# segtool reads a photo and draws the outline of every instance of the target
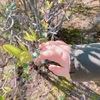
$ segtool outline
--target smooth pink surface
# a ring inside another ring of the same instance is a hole
[[[70,55],[69,57],[70,52],[70,48],[71,46],[61,41],[48,41],[50,42],[43,43],[39,46],[41,49],[40,55],[37,59],[40,61],[47,59],[53,61],[54,61],[60,64],[62,66],[51,65],[47,67],[49,67],[49,71],[50,70],[55,74],[59,76],[64,76],[68,78],[70,78],[70,73],[69,75],[70,67]]]

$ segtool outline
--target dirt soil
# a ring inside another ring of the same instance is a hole
[[[75,8],[74,6],[72,10],[71,13],[72,11],[72,15],[70,19],[70,20],[65,22],[62,27],[66,29],[71,30],[75,29],[79,30],[79,34],[86,38],[90,36],[90,37],[94,37],[95,38],[91,41],[90,39],[91,42],[100,42],[100,7],[99,0],[81,0],[76,4]]]

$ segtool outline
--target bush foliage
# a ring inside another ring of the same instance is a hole
[[[3,80],[0,84],[1,88],[0,89],[0,100],[4,100],[4,98],[9,98],[9,100],[13,100],[11,99],[14,98],[14,100],[23,100],[26,98],[22,96],[21,95],[22,92],[18,93],[15,92],[18,91],[23,91],[17,88],[23,84],[25,85],[26,80],[28,80],[31,75],[30,74],[30,70],[31,70],[29,66],[33,66],[34,64],[34,67],[38,74],[41,73],[41,67],[39,66],[45,66],[46,62],[46,61],[42,63],[37,64],[37,61],[34,61],[34,58],[38,57],[40,53],[39,44],[46,42],[49,40],[53,40],[57,39],[57,33],[61,28],[62,24],[67,20],[70,20],[71,12],[69,15],[68,10],[72,5],[74,1],[74,0],[26,0],[14,0],[12,1],[8,0],[6,3],[0,4],[0,62],[1,76],[0,76]],[[9,80],[14,80],[13,85],[15,86],[12,86],[12,81],[9,85]],[[15,93],[14,96],[11,95]],[[48,73],[48,69],[44,69],[47,70]],[[19,85],[17,83],[18,81]]]

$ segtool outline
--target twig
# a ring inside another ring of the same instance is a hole
[[[3,27],[4,30],[0,33],[1,34],[2,34],[7,31],[8,31],[13,27],[14,23],[14,20],[10,15],[7,20],[8,23],[10,18],[11,20],[11,26],[10,24],[9,28]],[[6,24],[7,26],[7,23]],[[5,28],[6,28],[6,29],[5,30]]]

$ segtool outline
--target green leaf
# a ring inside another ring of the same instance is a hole
[[[21,76],[25,78],[26,77],[28,76],[29,72],[28,66],[27,68],[24,68],[24,71],[22,75]]]
[[[26,37],[24,37],[25,40],[32,41],[36,41],[36,37],[37,39],[36,35],[32,29],[30,29],[30,31],[32,35],[31,35],[26,31],[23,32],[26,33]]]
[[[21,76],[21,77],[25,78],[29,75],[27,73],[23,73]]]
[[[42,34],[42,38],[47,38],[47,36],[48,36],[46,32],[45,32],[43,33]]]
[[[53,4],[48,1],[46,1],[46,6],[49,8],[51,8],[52,5]]]
[[[4,96],[0,96],[0,100],[5,100]]]
[[[34,31],[34,30],[30,29],[30,31],[32,35],[32,37],[33,35],[35,42],[37,37],[35,32]]]
[[[25,33],[28,38],[30,35],[27,31],[23,31],[23,33]]]
[[[33,39],[29,37],[24,37],[25,40],[29,41],[33,41]]]
[[[5,44],[4,46],[3,44],[3,48],[9,53],[17,57],[19,57],[22,52],[22,50],[14,46],[9,44]]]
[[[28,67],[28,63],[23,63],[23,67],[26,68]]]
[[[20,58],[19,58],[21,63],[26,63],[31,61],[32,59],[32,55],[28,52],[22,52],[20,56]]]
[[[12,90],[10,87],[6,86],[4,88],[7,92],[11,92]]]
[[[71,11],[67,11],[66,13],[66,17],[69,17],[71,15]]]
[[[43,23],[43,26],[46,30],[48,27],[48,23]]]
[[[9,74],[3,74],[4,78],[8,78],[11,77],[11,74],[7,73]]]
[[[18,61],[17,64],[18,67],[22,67],[22,65],[20,61]]]
[[[24,45],[20,42],[18,41],[19,44],[22,50],[27,52],[28,51],[25,45]]]
[[[29,74],[29,69],[28,68],[24,68],[24,73]]]
[[[32,41],[36,41],[36,38],[34,36],[30,35],[30,38],[34,40]]]
[[[42,42],[46,42],[49,41],[45,38],[41,38],[37,41]]]
[[[43,7],[38,10],[43,14],[45,14],[44,8]]]

